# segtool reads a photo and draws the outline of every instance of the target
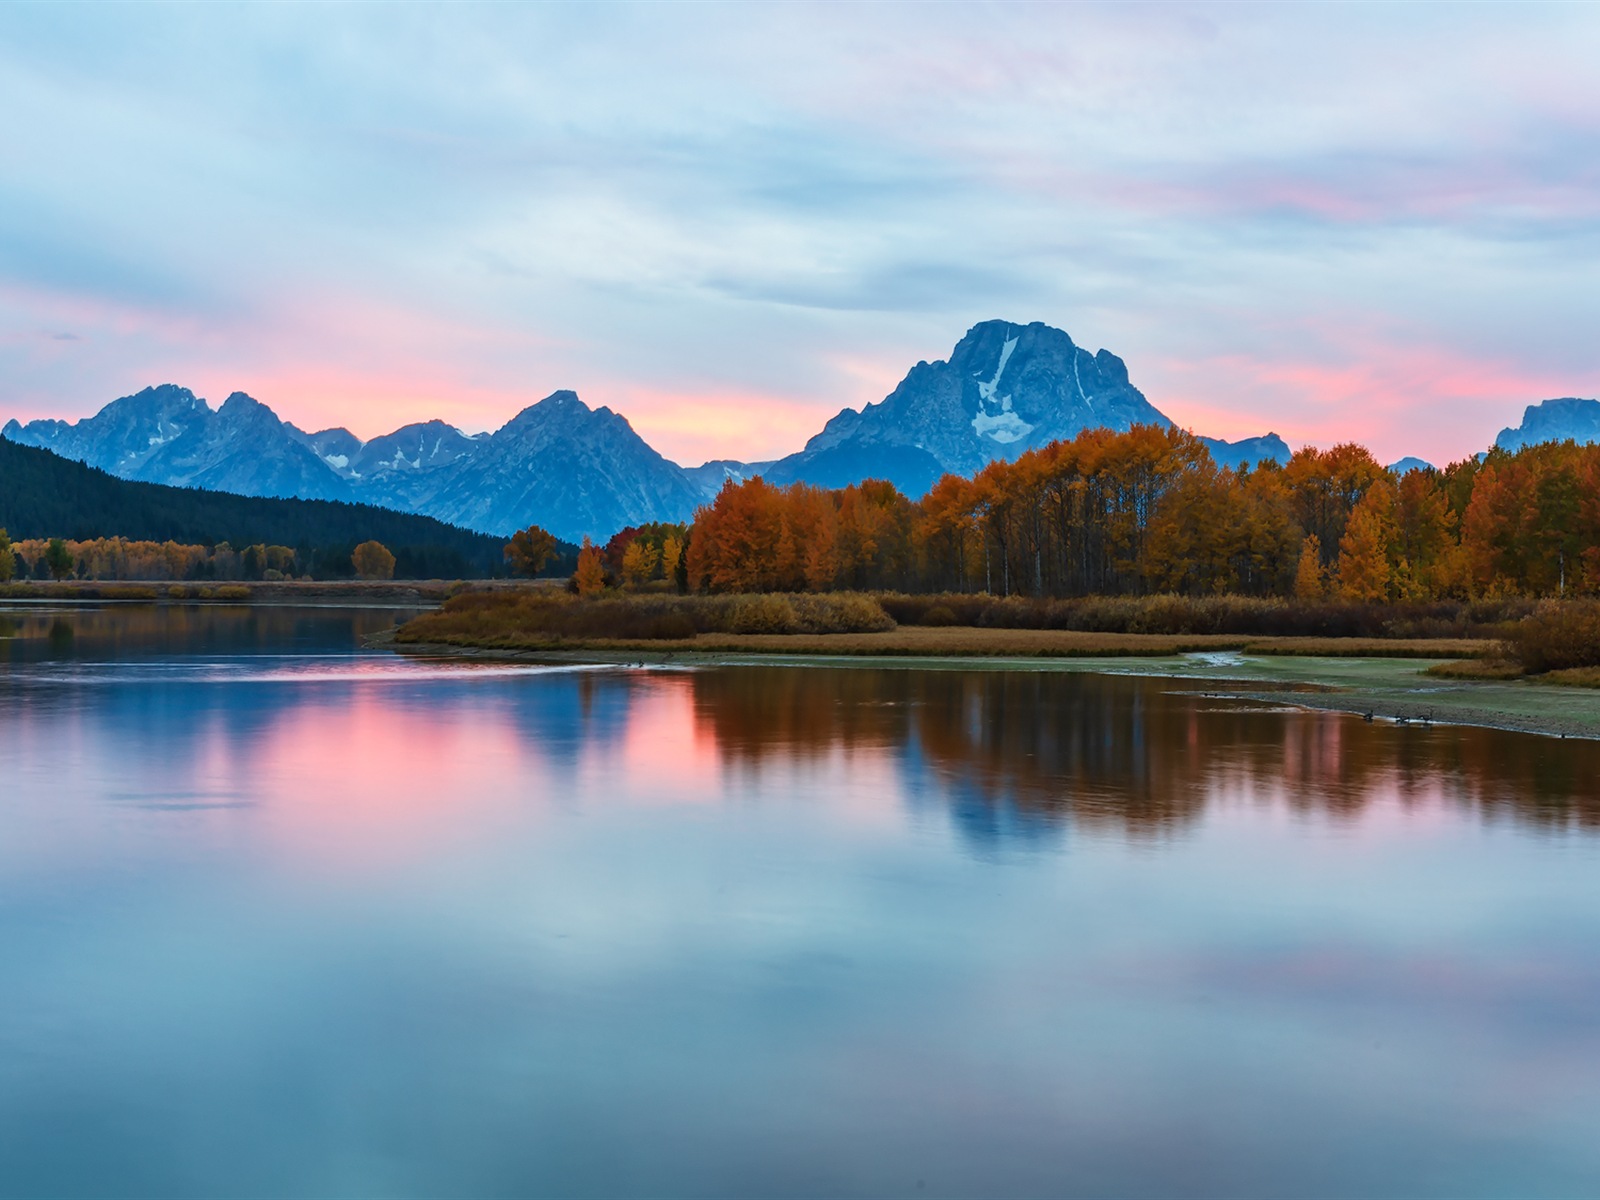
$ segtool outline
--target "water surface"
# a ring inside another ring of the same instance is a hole
[[[1393,727],[1329,713],[1219,700],[1182,681],[1056,673],[750,667],[676,670],[456,666],[360,652],[358,636],[394,622],[383,610],[110,607],[0,611],[0,1193],[11,1195],[275,1196],[588,1195],[1582,1196],[1600,1192],[1600,745],[1475,729]]]

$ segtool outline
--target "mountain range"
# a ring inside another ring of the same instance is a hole
[[[56,452],[126,479],[258,496],[355,501],[434,517],[451,524],[502,536],[536,522],[565,540],[603,539],[622,527],[660,520],[686,520],[726,482],[759,474],[775,484],[802,482],[837,488],[869,477],[889,479],[907,495],[920,496],[946,471],[969,475],[987,464],[1098,426],[1124,432],[1135,424],[1173,424],[1132,384],[1124,361],[1105,349],[1090,353],[1063,331],[1038,322],[1022,325],[997,320],[978,323],[960,340],[947,360],[917,363],[884,401],[839,412],[796,453],[768,462],[717,460],[686,469],[658,454],[618,412],[586,406],[572,391],[558,391],[522,411],[494,433],[469,435],[440,420],[413,424],[365,442],[341,427],[306,433],[245,393],[235,392],[215,411],[188,389],[168,384],[118,399],[82,421],[8,422],[0,437]],[[1588,441],[1600,436],[1600,402],[1562,399],[1529,408],[1522,431],[1506,430],[1500,438],[1542,438],[1582,424]],[[1234,442],[1202,438],[1219,464],[1237,466],[1267,459],[1286,462],[1290,449],[1276,433]]]

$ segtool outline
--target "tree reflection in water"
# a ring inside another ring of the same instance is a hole
[[[1341,714],[1219,699],[1184,681],[1043,671],[746,667],[700,671],[692,675],[696,719],[726,760],[755,768],[773,760],[813,758],[868,748],[891,751],[955,805],[962,827],[977,836],[1034,838],[1068,820],[1080,826],[1109,825],[1133,837],[1163,837],[1191,826],[1210,805],[1232,797],[1281,801],[1297,811],[1355,818],[1375,802],[1391,800],[1409,806],[1436,799],[1547,828],[1600,829],[1600,743],[1458,726],[1398,727]]]

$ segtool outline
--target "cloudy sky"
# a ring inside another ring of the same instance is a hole
[[[4,5],[0,17],[0,417],[80,416],[149,383],[179,382],[214,400],[244,389],[307,428],[343,423],[364,437],[431,415],[483,430],[560,386],[620,411],[669,458],[769,457],[795,449],[836,410],[880,399],[917,359],[944,358],[967,327],[986,318],[1048,322],[1126,359],[1135,385],[1178,423],[1228,438],[1274,429],[1296,444],[1358,438],[1387,459],[1414,452],[1441,462],[1482,448],[1531,401],[1600,390],[1600,5],[736,5],[660,3],[636,6]]]

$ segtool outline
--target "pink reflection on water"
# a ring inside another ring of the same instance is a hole
[[[260,805],[254,821],[276,849],[315,864],[342,869],[384,862],[422,852],[469,829],[480,831],[540,806],[528,803],[530,782],[546,774],[537,743],[524,737],[505,711],[491,706],[412,706],[382,687],[357,687],[334,698],[286,707],[248,747],[248,758],[210,768],[230,772],[259,795]],[[230,737],[212,748],[216,755],[235,755],[242,747]]]

